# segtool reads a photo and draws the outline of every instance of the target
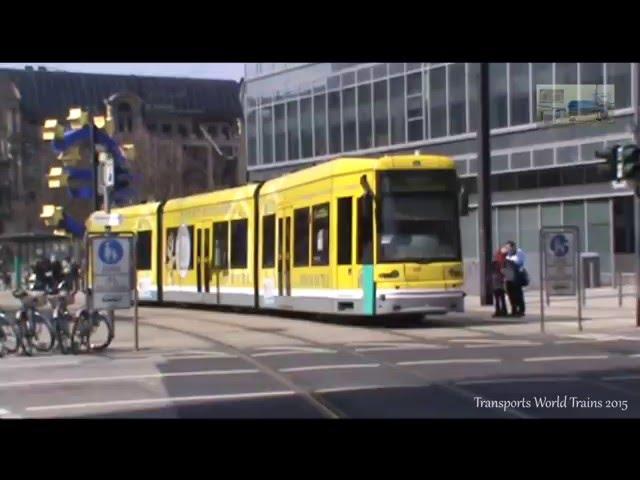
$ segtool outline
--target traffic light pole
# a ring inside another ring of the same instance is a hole
[[[480,63],[479,98],[480,102],[477,137],[478,143],[478,154],[477,159],[479,167],[478,182],[478,214],[479,248],[479,275],[480,299],[481,305],[492,305],[494,300],[490,286],[489,277],[492,258],[492,236],[491,213],[492,209],[491,198],[491,167],[490,163],[491,155],[490,143],[489,88],[489,63]]]
[[[90,153],[92,165],[91,164],[93,181],[93,207],[94,211],[98,211],[100,208],[99,203],[98,180],[98,167],[99,167],[96,153],[95,136],[95,128],[92,110],[89,107],[88,112],[88,126],[90,130],[89,140],[90,142]]]
[[[635,235],[635,247],[636,269],[635,281],[636,297],[636,326],[640,328],[640,184],[636,181],[634,185]],[[640,64],[633,62],[634,74],[634,88],[635,94],[634,117],[634,143],[640,146]]]

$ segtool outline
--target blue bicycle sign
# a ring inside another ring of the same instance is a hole
[[[124,254],[123,249],[121,245],[117,240],[110,239],[103,241],[99,247],[98,254],[101,261],[105,264],[110,265],[114,265],[118,263],[122,259]]]
[[[550,243],[550,248],[556,257],[562,257],[566,256],[569,251],[570,247],[568,238],[562,234],[558,234],[553,236]]]

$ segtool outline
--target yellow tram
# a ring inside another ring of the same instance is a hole
[[[340,158],[260,183],[156,203],[138,205],[114,210],[123,216],[123,224],[113,231],[136,231],[137,236],[139,299],[155,303],[186,303],[365,316],[441,313],[463,310],[464,301],[459,217],[466,209],[466,197],[461,194],[453,160],[440,156],[413,155],[376,158]],[[89,232],[103,231],[89,217],[87,224]]]

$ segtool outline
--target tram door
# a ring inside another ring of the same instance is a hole
[[[278,294],[281,296],[291,296],[291,265],[292,261],[291,248],[291,231],[292,227],[291,208],[284,211],[278,219]]]
[[[195,255],[196,263],[197,290],[199,294],[203,292],[209,293],[210,289],[211,273],[211,229],[207,226],[196,227]]]

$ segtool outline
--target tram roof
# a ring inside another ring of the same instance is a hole
[[[286,188],[310,182],[336,176],[374,170],[404,170],[455,169],[455,163],[450,157],[439,155],[396,155],[380,157],[349,157],[339,158],[297,171],[266,181],[260,192],[267,194]]]
[[[257,184],[250,184],[242,186],[203,193],[169,200],[162,211],[167,212],[176,211],[185,208],[195,207],[240,200],[244,200],[252,198],[255,191],[258,186]]]

